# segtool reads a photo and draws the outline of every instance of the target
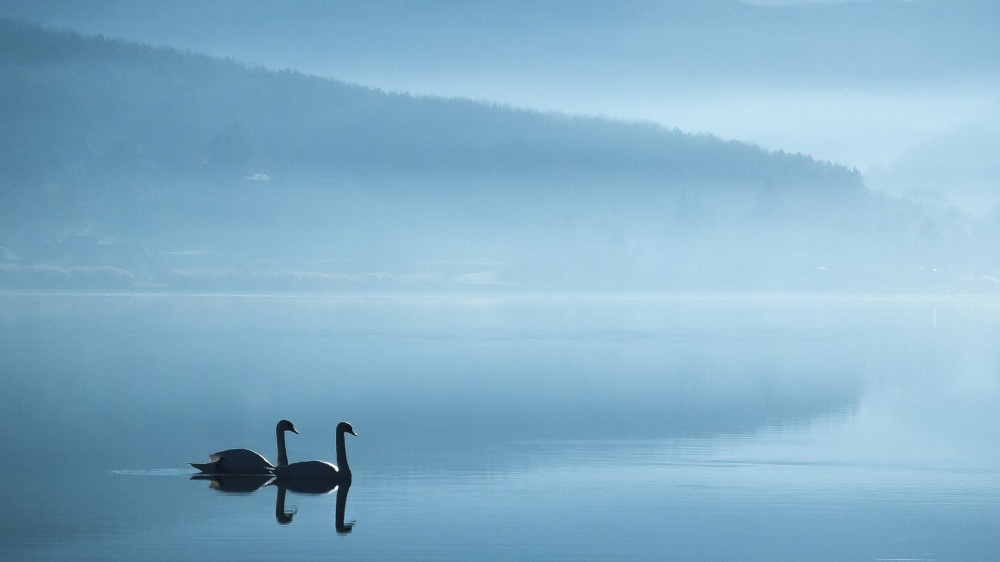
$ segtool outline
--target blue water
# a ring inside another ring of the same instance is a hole
[[[1000,313],[1000,299],[959,295],[838,297],[586,296],[362,296],[314,297],[157,295],[0,295],[0,413],[6,462],[0,464],[0,559],[376,559],[993,560],[1000,551]],[[193,480],[188,462],[204,462],[211,451],[246,446],[275,459],[274,424],[283,417],[293,421],[301,434],[288,437],[289,460],[335,459],[333,427],[347,419],[359,433],[346,442],[355,479],[349,489],[323,494],[282,494],[272,485]]]

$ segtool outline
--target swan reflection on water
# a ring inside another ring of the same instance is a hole
[[[223,492],[234,493],[249,493],[257,490],[267,485],[273,481],[273,476],[267,475],[240,475],[218,474],[195,474],[190,477],[191,480],[197,480],[208,481],[211,489]]]
[[[278,489],[275,507],[275,517],[279,524],[290,524],[298,509],[286,510],[285,505],[286,495],[288,491],[301,494],[317,495],[336,491],[335,526],[337,533],[346,534],[353,530],[354,522],[345,522],[345,515],[347,498],[351,483],[347,482],[335,485],[333,489],[322,492],[309,492],[289,488],[278,484],[274,484]]]
[[[352,531],[355,522],[345,522],[346,502],[351,482],[321,481],[301,481],[287,486],[271,476],[237,475],[219,475],[195,474],[190,477],[191,480],[208,481],[210,489],[220,492],[239,494],[249,494],[265,487],[277,487],[275,514],[277,522],[283,525],[291,523],[298,509],[289,510],[285,507],[287,492],[303,495],[325,495],[336,491],[335,527],[338,533],[346,534]]]

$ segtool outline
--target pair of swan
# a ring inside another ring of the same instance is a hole
[[[260,454],[248,449],[231,449],[211,454],[209,463],[188,463],[203,473],[212,474],[243,475],[274,475],[280,480],[290,481],[301,480],[327,480],[350,481],[351,471],[347,461],[346,453],[345,434],[357,435],[350,423],[340,422],[336,429],[336,449],[337,465],[324,461],[313,460],[288,464],[284,432],[289,431],[298,434],[293,424],[287,420],[280,420],[276,426],[276,437],[278,449],[278,461],[276,467]]]

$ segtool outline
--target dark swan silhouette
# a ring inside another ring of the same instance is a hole
[[[241,474],[272,474],[275,468],[266,458],[252,450],[240,448],[221,451],[210,455],[210,463],[188,463],[203,473],[212,474],[228,474],[232,475]],[[276,427],[276,435],[278,451],[278,466],[287,465],[288,461],[285,442],[285,430],[298,434],[292,423],[287,420],[280,420]]]
[[[285,485],[292,490],[305,485],[310,481],[345,482],[351,482],[351,473],[346,454],[345,437],[346,433],[357,436],[351,424],[341,421],[336,428],[336,451],[337,465],[324,461],[313,460],[275,466],[272,473],[277,477],[278,485]]]

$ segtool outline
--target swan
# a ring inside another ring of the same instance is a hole
[[[214,474],[271,474],[275,467],[263,456],[251,450],[242,448],[222,451],[210,455],[210,463],[188,463],[203,473]],[[293,424],[287,420],[280,420],[276,426],[276,435],[278,451],[278,466],[287,465],[288,461],[284,433],[288,431],[298,434]]]
[[[296,489],[295,481],[320,480],[346,482],[351,482],[351,471],[347,461],[345,442],[345,433],[357,436],[352,426],[347,422],[340,422],[336,428],[336,451],[337,465],[324,461],[312,460],[277,466],[272,470],[280,485],[285,484],[291,489]]]

